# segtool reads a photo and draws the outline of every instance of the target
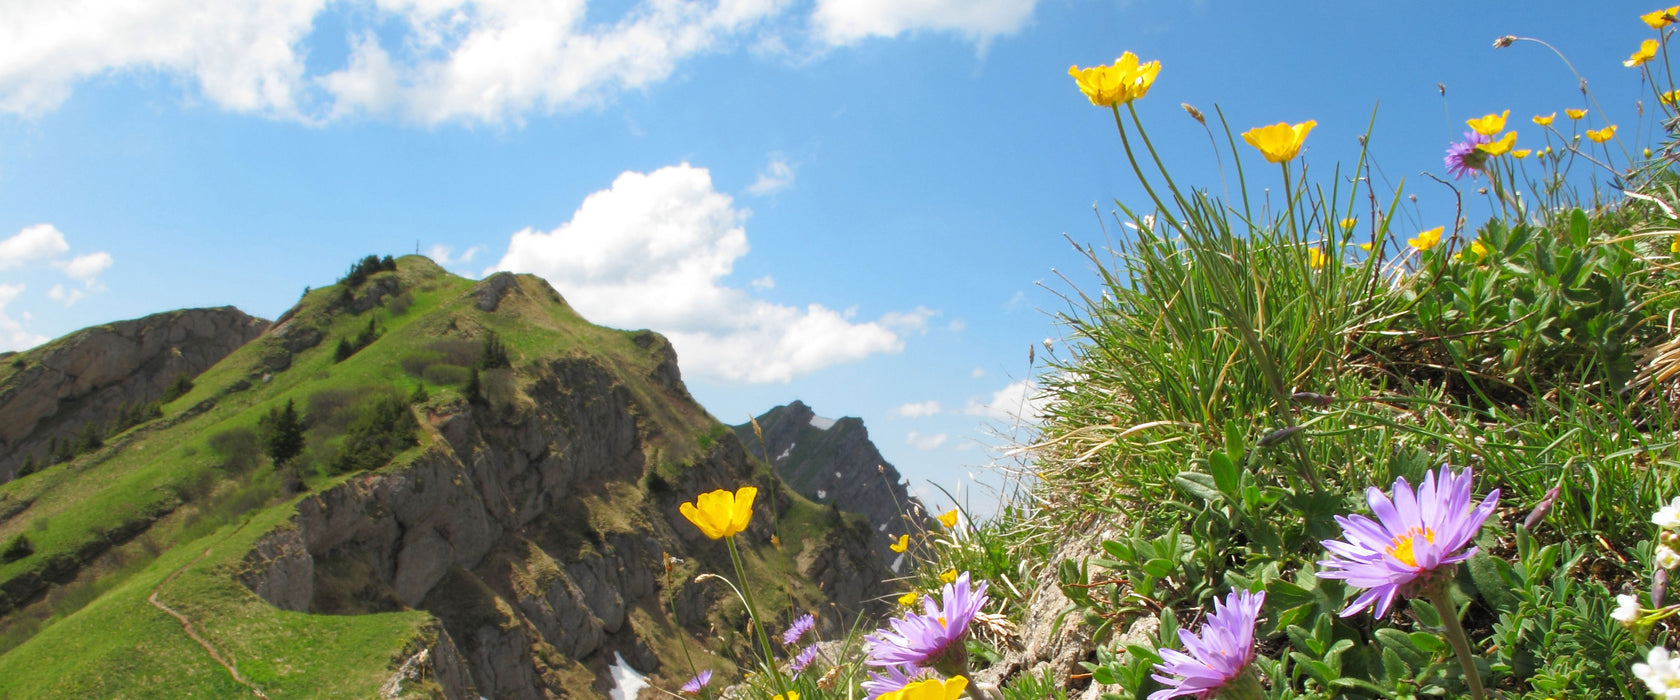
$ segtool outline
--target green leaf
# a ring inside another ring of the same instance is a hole
[[[1114,558],[1122,562],[1133,563],[1137,559],[1137,555],[1133,549],[1129,544],[1113,540],[1104,540],[1101,545],[1105,552]]]
[[[1433,654],[1439,653],[1447,648],[1446,643],[1441,638],[1434,634],[1422,631],[1416,631],[1409,635],[1411,643],[1424,652]]]
[[[1244,451],[1244,442],[1242,428],[1238,426],[1236,421],[1226,421],[1225,428],[1226,457],[1233,463],[1241,461]]]
[[[1316,598],[1313,592],[1284,579],[1275,579],[1266,586],[1267,602],[1279,608],[1289,609],[1314,602]]]
[[[1478,551],[1466,564],[1472,581],[1484,600],[1496,611],[1513,610],[1516,603],[1512,594],[1508,576],[1506,574],[1509,564],[1489,556],[1483,551]]]
[[[1153,558],[1144,562],[1141,568],[1148,575],[1157,578],[1166,578],[1175,573],[1177,568],[1174,562],[1167,559],[1159,558]]]
[[[1221,502],[1223,498],[1212,477],[1198,472],[1183,471],[1175,477],[1175,483],[1185,494],[1203,501],[1209,504],[1216,504]]]
[[[1577,208],[1571,211],[1569,233],[1571,243],[1578,248],[1586,246],[1590,233],[1589,221],[1586,214],[1581,209]]]
[[[1217,452],[1209,455],[1208,462],[1209,471],[1214,481],[1216,489],[1221,493],[1235,498],[1239,484],[1239,471],[1233,462],[1226,454]]]

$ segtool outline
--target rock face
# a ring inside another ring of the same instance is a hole
[[[525,402],[515,408],[440,398],[421,407],[428,449],[409,465],[365,473],[301,501],[289,525],[271,532],[247,557],[242,583],[278,608],[326,614],[352,614],[415,608],[433,612],[446,632],[426,652],[442,678],[457,658],[471,682],[454,681],[446,696],[530,699],[575,696],[579,665],[601,678],[616,652],[643,674],[657,672],[663,663],[647,642],[649,615],[666,616],[668,594],[675,599],[677,625],[693,639],[706,639],[723,591],[693,582],[693,572],[667,579],[664,554],[688,560],[706,571],[729,571],[727,549],[705,537],[679,514],[678,504],[700,492],[752,482],[763,491],[781,486],[753,467],[743,446],[728,432],[675,472],[651,462],[656,430],[644,417],[674,401],[703,416],[682,387],[668,342],[649,333],[631,341],[650,355],[651,377],[624,379],[608,361],[582,354],[516,367]],[[870,552],[867,526],[854,519],[804,541],[795,565],[844,610],[857,611],[888,593],[882,581],[891,576]],[[740,537],[744,547],[762,546],[772,535],[772,502],[788,509],[791,492],[777,499],[759,498],[752,526]],[[478,299],[506,299],[513,276],[489,277]]]
[[[770,463],[781,478],[807,498],[864,516],[877,532],[869,543],[879,560],[890,566],[899,556],[888,548],[900,535],[930,529],[931,523],[921,502],[910,495],[896,468],[881,456],[860,419],[849,417],[834,420],[817,417],[811,408],[797,400],[785,406],[779,406],[756,418],[763,435],[763,450],[750,424],[733,427],[737,436],[758,457]]]
[[[26,458],[44,459],[51,441],[72,439],[90,423],[109,427],[124,408],[158,400],[179,374],[194,377],[266,330],[270,323],[229,307],[173,311],[81,330],[37,349],[13,355],[7,360],[17,370],[0,384],[0,482],[9,481]]]

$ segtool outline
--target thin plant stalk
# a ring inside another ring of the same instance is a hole
[[[1457,609],[1452,603],[1447,588],[1447,579],[1443,577],[1425,587],[1425,596],[1430,604],[1440,613],[1446,635],[1453,648],[1460,663],[1464,678],[1470,689],[1472,697],[1476,700],[1485,700],[1485,693],[1466,634],[1458,618]]]
[[[740,592],[754,626],[754,630],[762,648],[766,668],[771,678],[772,685],[778,694],[785,694],[788,688],[775,662],[775,658],[750,588],[747,584],[743,562],[736,545],[732,537],[725,537],[725,541],[738,577],[741,582]]]

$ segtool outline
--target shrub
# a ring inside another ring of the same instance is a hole
[[[194,386],[192,379],[187,373],[178,373],[167,388],[161,398],[161,403],[169,403],[190,392]]]
[[[358,395],[356,390],[340,387],[332,387],[317,392],[311,395],[307,401],[308,406],[305,418],[305,424],[336,433],[334,426],[340,423],[338,417],[340,413],[354,403]]]
[[[248,427],[235,427],[214,434],[209,438],[208,443],[212,450],[224,460],[223,468],[231,473],[242,473],[254,467],[261,452],[260,441],[256,431]]]
[[[19,534],[6,544],[4,549],[0,551],[0,564],[8,564],[23,559],[34,552],[33,546],[26,535]]]
[[[435,364],[426,368],[423,375],[426,382],[436,385],[445,386],[457,386],[469,382],[469,375],[477,370],[471,370],[467,368],[444,364]]]
[[[385,305],[389,313],[393,316],[400,316],[406,313],[413,303],[413,295],[406,291],[400,295],[387,297],[385,301]]]
[[[482,357],[481,364],[484,369],[491,369],[506,368],[511,366],[507,348],[500,340],[496,333],[492,331],[487,334],[484,340],[481,353]]]
[[[454,338],[446,338],[434,342],[429,346],[431,350],[440,354],[445,362],[450,364],[464,367],[478,365],[481,361],[483,349],[483,344],[469,340]]]
[[[374,469],[384,466],[395,455],[417,442],[415,436],[418,426],[407,403],[403,398],[394,396],[381,396],[359,406],[347,427],[345,439],[332,465],[333,471],[337,473]]]
[[[406,373],[415,378],[423,378],[427,368],[435,364],[444,362],[444,355],[438,352],[429,350],[425,350],[408,354],[400,359],[399,364]]]

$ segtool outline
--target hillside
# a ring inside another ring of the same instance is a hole
[[[780,478],[807,498],[822,504],[831,504],[841,510],[863,515],[881,536],[874,539],[875,552],[889,567],[901,559],[888,546],[902,535],[929,531],[934,528],[923,504],[910,494],[898,470],[881,455],[860,418],[827,419],[816,415],[810,407],[797,400],[785,406],[778,406],[755,418],[763,439],[762,446],[750,423],[734,426],[734,432],[754,456],[771,464]]]
[[[809,502],[784,486],[686,393],[670,343],[654,333],[602,329],[577,316],[558,293],[536,277],[499,274],[478,282],[452,276],[422,257],[364,261],[341,283],[311,291],[264,333],[197,376],[190,391],[161,406],[161,416],[103,440],[103,446],[0,487],[0,697],[216,697],[257,692],[267,697],[460,697],[535,698],[603,694],[614,656],[661,680],[689,676],[683,641],[698,665],[728,672],[747,647],[740,603],[721,585],[692,582],[697,572],[729,570],[727,552],[678,515],[678,504],[708,490],[754,483],[763,493],[742,544],[761,604],[781,620],[834,603],[825,625],[843,625],[884,592],[868,524]]]

